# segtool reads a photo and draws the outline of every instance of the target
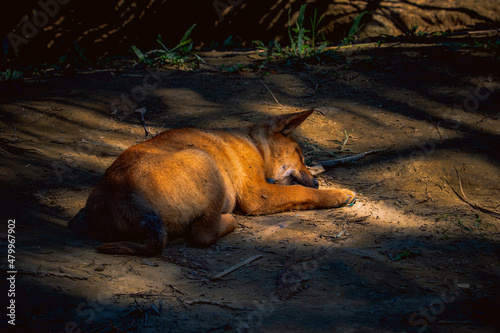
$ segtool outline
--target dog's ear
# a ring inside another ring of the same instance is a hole
[[[275,117],[271,119],[271,123],[270,128],[271,132],[277,133],[281,133],[286,136],[290,134],[309,116],[315,111],[311,109],[311,110],[298,113],[288,114]]]

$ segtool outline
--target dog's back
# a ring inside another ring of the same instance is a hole
[[[168,131],[126,150],[107,170],[102,180],[90,195],[87,204],[87,212],[90,228],[97,237],[112,241],[99,247],[100,252],[119,254],[155,255],[162,251],[170,236],[183,235],[195,246],[208,246],[216,242],[218,238],[234,230],[238,224],[230,214],[237,205],[247,214],[262,214],[293,209],[330,208],[354,201],[354,194],[346,190],[316,190],[317,183],[304,165],[302,155],[296,142],[289,137],[290,133],[310,115],[312,111],[300,113],[275,117],[263,123],[244,129],[220,130],[206,130],[191,128],[184,128]],[[267,184],[266,178],[273,178],[277,184]]]
[[[192,128],[182,128],[163,133],[145,142],[127,149],[107,170],[100,184],[94,189],[87,202],[88,221],[95,233],[103,239],[113,240],[150,241],[153,236],[152,250],[130,243],[121,244],[121,249],[115,248],[116,242],[100,250],[104,252],[122,253],[155,254],[165,246],[169,235],[180,235],[188,230],[192,221],[203,219],[218,219],[221,214],[233,212],[236,202],[236,188],[241,181],[236,180],[242,176],[242,160],[248,161],[254,155],[258,155],[258,151],[246,140],[243,131],[211,131]],[[219,236],[219,228],[214,227],[197,237],[187,237],[194,245],[205,246],[212,244]]]

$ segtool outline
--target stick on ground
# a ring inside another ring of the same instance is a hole
[[[249,311],[254,310],[253,308],[236,305],[235,305],[224,303],[219,302],[211,300],[199,299],[192,300],[188,300],[178,299],[182,302],[189,305],[194,304],[207,304],[214,305],[235,310],[244,310]]]
[[[283,106],[278,100],[270,89],[265,83],[263,80],[260,80],[265,87],[271,94],[272,96],[280,107],[284,107]]]
[[[333,159],[324,160],[316,162],[318,164],[322,166],[333,166],[339,163],[347,163],[354,162],[364,157],[369,154],[385,151],[391,148],[387,148],[385,149],[381,149],[373,150],[361,153],[355,155],[349,156]]]
[[[143,107],[136,110],[135,109],[135,113],[137,113],[140,121],[143,126],[145,133],[145,137],[147,137],[151,135],[145,123],[144,114],[147,111],[145,107]]]
[[[260,254],[249,258],[229,268],[222,272],[211,277],[210,280],[213,281],[217,280],[230,273],[249,263],[258,259],[262,257],[264,255]]]
[[[471,202],[464,193],[460,174],[457,168],[454,165],[454,168],[457,174],[461,193],[461,195],[450,185],[451,188],[459,198],[473,208],[488,214],[498,219],[500,219],[500,213],[480,206]]]

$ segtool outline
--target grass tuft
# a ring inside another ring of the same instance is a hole
[[[161,34],[158,34],[157,41],[162,48],[153,50],[146,52],[142,52],[138,47],[134,45],[131,47],[133,52],[139,60],[138,63],[143,63],[151,66],[164,65],[172,65],[185,67],[189,63],[193,63],[197,65],[204,60],[192,51],[193,47],[193,43],[190,37],[191,33],[197,24],[193,24],[186,32],[178,44],[174,47],[170,49],[165,46]]]

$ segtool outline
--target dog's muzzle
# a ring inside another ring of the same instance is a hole
[[[289,181],[284,182],[280,182],[280,181],[273,178],[269,178],[265,180],[271,184],[291,185],[300,185],[318,189],[319,185],[318,181],[314,178],[312,178],[312,184],[305,183],[302,179],[298,179],[294,177],[289,177]]]

